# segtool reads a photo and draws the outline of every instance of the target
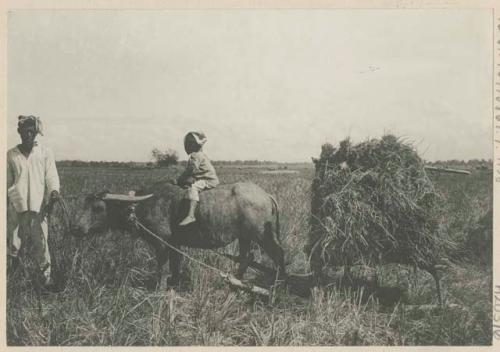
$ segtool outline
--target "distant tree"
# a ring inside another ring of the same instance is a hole
[[[151,155],[153,159],[157,166],[164,167],[172,165],[176,165],[178,162],[178,158],[179,158],[178,154],[175,150],[168,148],[163,151],[157,148],[155,148],[151,151]]]

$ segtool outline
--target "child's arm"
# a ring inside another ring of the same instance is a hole
[[[191,185],[195,181],[193,177],[195,175],[198,168],[197,164],[199,163],[195,160],[195,153],[191,153],[189,158],[187,162],[186,168],[183,173],[179,176],[177,180],[177,184],[181,186],[187,186]]]
[[[190,156],[186,170],[186,172],[190,174],[190,176],[197,176],[202,174],[205,172],[200,167],[203,161],[203,155],[200,153],[192,153]]]

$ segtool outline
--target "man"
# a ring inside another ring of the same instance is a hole
[[[40,145],[35,139],[38,134],[42,135],[42,124],[39,118],[34,116],[19,116],[17,130],[20,135],[21,143],[7,152],[7,194],[9,205],[14,208],[15,214],[10,216],[14,218],[15,229],[8,231],[8,253],[15,258],[19,254],[31,256],[39,267],[44,277],[44,285],[49,286],[53,285],[51,278],[51,264],[48,246],[48,228],[46,216],[44,199],[46,194],[50,195],[48,210],[59,197],[59,191],[60,183],[53,155],[50,149]]]

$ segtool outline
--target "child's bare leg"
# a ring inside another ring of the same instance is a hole
[[[187,216],[178,224],[181,226],[187,225],[196,221],[195,214],[194,216],[195,211],[198,201],[197,201],[190,199],[189,211]]]
[[[188,191],[188,199],[190,200],[190,204],[188,214],[185,219],[180,222],[179,225],[182,226],[187,225],[191,223],[196,221],[195,214],[196,207],[198,202],[199,202],[199,191],[205,188],[205,182],[203,181],[196,181],[196,182],[192,184]]]

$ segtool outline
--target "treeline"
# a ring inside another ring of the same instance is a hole
[[[63,167],[104,167],[127,168],[149,168],[166,167],[156,162],[130,162],[108,161],[92,161],[70,160],[57,161],[57,165]],[[446,168],[469,169],[493,169],[492,159],[472,159],[470,160],[451,160],[427,162],[428,165]],[[308,163],[287,163],[271,161],[249,160],[236,160],[232,161],[224,160],[220,160],[216,161],[213,161],[214,166],[222,166],[226,167],[237,166],[269,166],[292,165],[296,164],[300,165]],[[178,164],[184,166],[187,161],[179,161]]]
[[[70,160],[62,160],[56,162],[57,166],[66,167],[104,167],[127,168],[152,168],[157,167],[156,163],[152,162],[131,162],[109,161],[92,161]]]
[[[230,166],[235,165],[269,165],[282,164],[281,162],[271,161],[250,160],[219,160],[217,161],[213,161],[213,164],[216,165]]]
[[[109,161],[92,161],[70,160],[62,160],[56,162],[57,165],[63,167],[105,167],[128,168],[149,168],[164,167],[176,164],[185,165],[186,161],[180,161],[173,163],[164,163],[156,161],[148,162],[131,162]],[[262,165],[285,165],[285,163],[269,161],[249,160],[242,160],[228,161],[224,160],[220,161],[212,161],[214,166],[239,166],[243,165],[247,166]]]

